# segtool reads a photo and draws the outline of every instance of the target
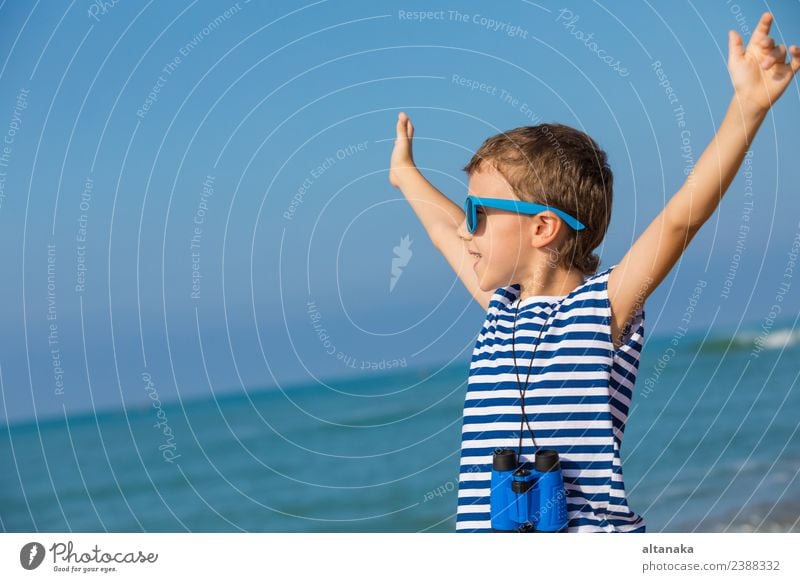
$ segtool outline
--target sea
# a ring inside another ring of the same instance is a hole
[[[455,530],[461,417],[470,362],[464,360],[446,365],[406,368],[332,381],[319,380],[282,389],[263,387],[214,397],[133,408],[65,415],[0,426],[0,531],[11,532],[450,532]],[[710,337],[703,335],[647,339],[621,451],[629,506],[645,518],[648,532],[800,532],[800,333],[792,328]]]

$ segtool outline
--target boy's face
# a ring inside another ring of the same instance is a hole
[[[465,222],[460,225],[458,232],[470,252],[481,254],[480,258],[471,255],[470,259],[478,261],[473,267],[476,273],[480,288],[484,291],[490,291],[525,280],[530,280],[532,274],[538,272],[538,265],[543,262],[541,257],[547,254],[547,249],[541,248],[557,239],[568,227],[551,211],[532,216],[493,208],[478,207],[478,224],[474,233],[469,234]],[[470,175],[468,187],[470,195],[481,197],[520,200],[513,192],[511,187],[499,172],[490,165]]]

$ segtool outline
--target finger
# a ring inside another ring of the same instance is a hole
[[[790,54],[791,52],[792,58],[790,64],[793,74],[797,73],[800,68],[800,47],[793,45],[789,49]]]
[[[781,64],[785,64],[786,58],[786,48],[783,44],[776,47],[762,59],[761,66],[764,70],[768,69],[777,63]]]
[[[775,41],[771,36],[767,36],[762,39],[758,45],[761,55],[761,60],[760,64],[761,68],[765,70],[770,68],[777,63],[785,64],[786,58],[786,47],[783,45],[776,45]]]
[[[738,33],[730,29],[729,34],[729,62],[736,60],[741,59],[745,53],[745,51],[742,39]]]
[[[758,47],[765,38],[769,36],[769,32],[773,19],[772,13],[766,12],[762,14],[762,15],[754,31],[748,44],[748,49],[752,44],[753,48]]]
[[[407,134],[409,139],[412,139],[414,134],[414,127],[412,123],[409,118],[408,125],[408,129]]]
[[[786,60],[787,53],[787,49],[785,45],[779,45],[773,49],[772,55],[775,59],[775,61],[781,64],[785,64]]]

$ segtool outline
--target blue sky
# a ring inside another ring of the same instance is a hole
[[[615,201],[610,231],[600,251],[603,269],[616,263],[683,181],[687,166],[700,156],[726,109],[732,93],[726,69],[727,29],[748,33],[766,7],[776,14],[775,38],[800,43],[800,4],[656,2],[618,7],[591,2],[555,3],[185,2],[76,2],[3,2],[0,8],[0,132],[8,139],[0,201],[0,242],[4,248],[0,422],[146,402],[142,376],[150,373],[164,401],[380,371],[381,366],[433,366],[467,360],[484,316],[431,243],[402,194],[388,183],[387,170],[397,112],[406,111],[415,123],[415,159],[429,179],[455,202],[467,194],[463,166],[480,143],[495,132],[553,120],[586,130],[608,151],[615,174]],[[714,216],[693,241],[679,265],[647,302],[647,334],[670,336],[691,306],[690,330],[722,335],[764,324],[782,284],[789,283],[775,327],[791,327],[800,306],[800,284],[784,276],[793,242],[800,232],[799,171],[792,137],[800,126],[800,95],[796,81],[763,125],[747,163]],[[391,284],[394,249],[408,236],[399,277]]]

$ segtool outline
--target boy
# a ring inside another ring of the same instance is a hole
[[[429,184],[414,165],[411,148],[414,127],[404,112],[399,114],[389,182],[402,190],[434,243],[487,314],[473,352],[464,410],[456,531],[491,531],[489,500],[492,453],[496,448],[515,448],[520,463],[530,467],[538,448],[555,449],[559,454],[567,498],[568,532],[645,532],[645,519],[628,508],[619,453],[642,347],[645,300],[663,280],[703,224],[709,219],[729,186],[770,106],[778,99],[800,67],[800,47],[787,48],[776,45],[769,35],[773,15],[763,14],[746,48],[738,34],[730,30],[728,67],[735,93],[721,126],[682,187],[617,265],[595,274],[600,260],[591,252],[602,242],[610,220],[613,178],[603,151],[584,133],[558,124],[523,127],[488,138],[466,167],[470,192],[463,210]]]

